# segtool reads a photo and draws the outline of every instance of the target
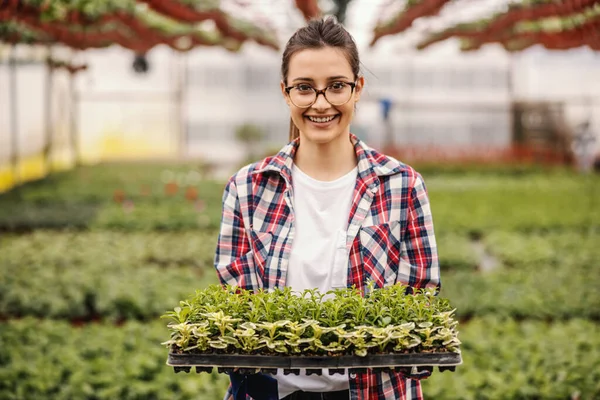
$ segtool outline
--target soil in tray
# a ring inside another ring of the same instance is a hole
[[[304,351],[299,354],[283,354],[272,352],[267,352],[259,350],[246,353],[240,353],[217,349],[210,349],[207,351],[201,351],[197,349],[193,349],[188,351],[183,351],[182,348],[172,345],[169,349],[170,354],[185,355],[206,355],[215,356],[219,355],[234,356],[254,356],[285,357],[332,357],[353,356],[353,353],[327,352],[326,354],[320,353],[313,353],[309,351]],[[456,354],[443,347],[418,351],[393,351],[391,347],[377,352],[368,352],[367,356],[401,355],[439,354]]]

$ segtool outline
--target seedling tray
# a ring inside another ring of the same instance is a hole
[[[376,354],[360,357],[351,355],[333,356],[269,356],[263,355],[183,354],[169,353],[167,365],[174,367],[175,372],[190,372],[192,367],[196,367],[196,372],[211,372],[215,366],[219,373],[233,372],[235,367],[240,373],[248,374],[260,372],[276,373],[278,369],[282,369],[284,374],[299,374],[300,369],[307,369],[307,375],[314,374],[320,375],[324,368],[329,370],[329,375],[344,373],[347,368],[349,372],[359,373],[364,372],[368,369],[373,369],[377,371],[393,371],[408,373],[416,373],[424,371],[432,371],[434,367],[438,367],[440,371],[454,371],[457,365],[462,364],[461,353],[441,352],[440,353]]]

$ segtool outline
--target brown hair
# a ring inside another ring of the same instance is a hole
[[[289,68],[289,63],[292,56],[299,51],[307,49],[319,49],[325,47],[332,47],[342,49],[345,53],[354,75],[354,79],[358,78],[360,67],[360,63],[357,46],[353,38],[339,22],[333,16],[330,16],[318,19],[314,19],[308,22],[308,25],[297,30],[291,37],[287,43],[282,58],[282,64],[281,71],[284,84],[287,85],[287,81]],[[290,124],[289,141],[296,139],[299,135],[299,130],[290,118]]]

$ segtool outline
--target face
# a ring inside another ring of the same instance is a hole
[[[290,109],[291,118],[300,131],[300,139],[303,143],[310,142],[317,144],[325,144],[344,141],[349,133],[349,128],[354,112],[355,103],[359,100],[364,82],[364,78],[360,77],[349,101],[342,105],[331,105],[322,94],[318,95],[316,102],[308,108],[301,108],[294,105],[285,90],[286,84],[282,81],[281,88],[285,99]],[[355,78],[350,65],[343,50],[330,47],[326,47],[318,49],[308,49],[297,52],[290,58],[287,81],[287,87],[299,85],[304,89],[309,85],[318,90],[331,86],[335,88],[339,86],[338,82],[349,83],[355,83]]]

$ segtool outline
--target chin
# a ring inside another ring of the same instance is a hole
[[[316,144],[326,144],[334,141],[344,134],[344,133],[338,130],[317,131],[313,130],[308,130],[304,136],[309,141]]]

